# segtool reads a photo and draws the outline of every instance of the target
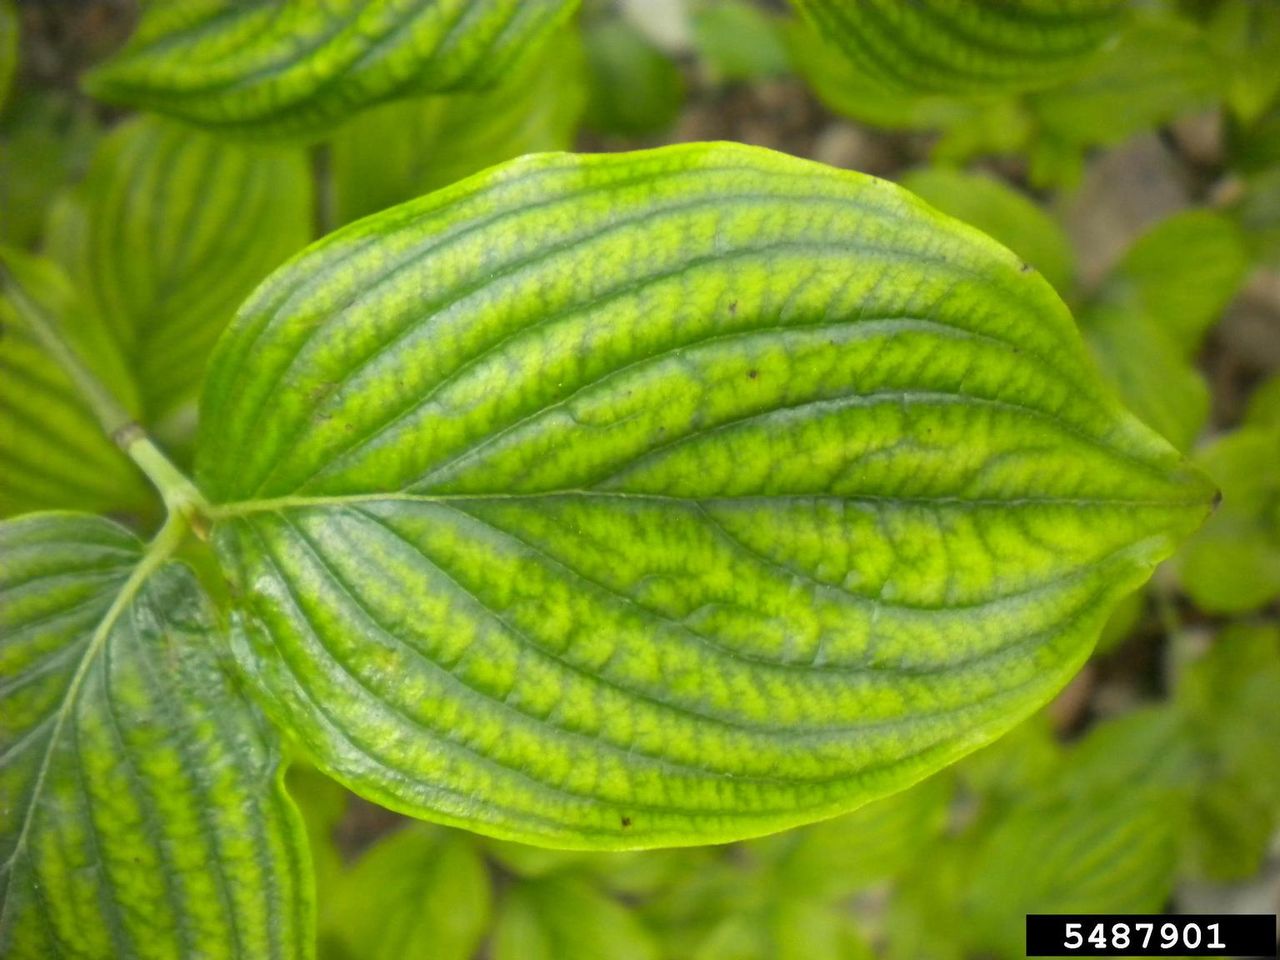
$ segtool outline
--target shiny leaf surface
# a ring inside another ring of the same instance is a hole
[[[1014,255],[890,184],[748,147],[695,144],[633,155],[528,157],[357,224],[318,244],[263,285],[219,345],[204,397],[199,481],[218,508],[214,542],[239,593],[239,659],[275,719],[301,737],[326,771],[379,803],[500,836],[545,844],[617,848],[723,840],[773,831],[849,809],[910,784],[994,737],[1049,698],[1083,662],[1114,601],[1139,584],[1207,512],[1213,488],[1103,390],[1061,300]]]
[[[494,85],[517,60],[578,6],[575,0],[346,0],[318,4],[300,0],[199,0],[149,6],[132,40],[119,55],[90,74],[86,83],[91,94],[109,101],[162,112],[197,124],[249,135],[317,135],[362,108],[405,94],[478,89]]]
[[[309,866],[297,813],[282,791],[273,733],[232,687],[219,662],[213,613],[187,568],[155,560],[130,533],[102,518],[52,512],[0,523],[0,811],[0,954],[13,960],[201,956],[306,957],[312,953]]]

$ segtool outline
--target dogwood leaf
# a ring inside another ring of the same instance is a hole
[[[193,403],[211,347],[243,298],[270,271],[309,240],[311,225],[311,201],[305,159],[300,151],[237,145],[171,122],[143,116],[121,126],[101,142],[85,181],[63,199],[50,221],[49,252],[64,264],[93,311],[107,324],[140,389],[144,422],[156,426],[185,403]]]
[[[886,0],[865,0],[853,5],[836,0],[791,0],[796,7],[821,34],[840,49],[860,71],[888,88],[924,93],[987,93],[1048,87],[1080,68],[1106,39],[1116,31],[1126,6],[1124,0],[1072,0],[1050,3],[1040,0],[1011,0],[997,5],[957,4],[943,0],[920,0],[907,4]]]
[[[310,884],[300,822],[280,783],[277,752],[261,718],[233,689],[218,660],[213,615],[190,571],[177,564],[156,561],[129,532],[106,520],[86,515],[45,513],[0,523],[0,811],[0,953],[14,960],[60,957],[101,958],[199,956],[305,957],[311,955]]]
[[[1135,587],[1208,512],[1213,487],[1103,389],[1066,309],[1043,279],[1007,250],[890,184],[745,146],[700,144],[632,154],[526,157],[358,223],[326,239],[276,273],[246,305],[216,350],[203,398],[198,479],[216,506],[213,540],[238,593],[238,658],[269,711],[341,782],[390,807],[512,839],[555,845],[618,848],[729,840],[819,819],[902,788],[997,736],[1055,693],[1086,658],[1113,602]]]
[[[101,99],[162,112],[202,126],[257,136],[318,135],[359,109],[406,94],[478,89],[494,85],[520,56],[538,43],[577,6],[577,0],[427,0],[407,5],[396,0],[346,0],[317,4],[301,0],[202,0],[177,4],[155,4],[147,7],[138,29],[125,50],[87,76],[87,90]]]
[[[0,472],[0,517],[55,507],[142,514],[159,503],[139,470],[102,431],[100,423],[30,321],[28,310],[36,309],[57,320],[59,331],[128,409],[137,412],[137,390],[105,328],[89,313],[64,273],[50,260],[0,247],[0,260],[9,279],[0,289],[0,453],[5,467]]]

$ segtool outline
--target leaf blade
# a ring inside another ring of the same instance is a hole
[[[307,862],[299,818],[279,783],[278,759],[253,711],[235,697],[208,647],[212,616],[189,571],[174,564],[153,564],[132,535],[106,520],[75,514],[38,514],[1,524],[5,642],[0,648],[5,667],[0,801],[18,816],[4,827],[0,942],[7,956],[158,956],[204,951],[278,957],[310,955],[310,902],[304,878]]]
[[[1061,301],[1011,253],[889,185],[747,147],[702,144],[633,155],[523,159],[345,229],[266,282],[221,343],[207,384],[200,481],[220,509],[215,546],[243,594],[237,654],[276,720],[298,734],[332,775],[390,807],[512,839],[567,846],[634,847],[736,838],[813,820],[903,787],[994,736],[1046,699],[1084,658],[1118,592],[1136,585],[1206,511],[1211,490],[1180,458],[1104,393]]]
[[[87,86],[93,95],[118,103],[154,110],[203,126],[251,136],[313,137],[360,109],[408,93],[444,92],[489,87],[524,51],[538,43],[577,6],[575,0],[423,0],[407,9],[392,0],[359,3],[349,0],[320,7],[306,3],[234,3],[227,0],[207,0],[178,9],[151,7],[127,49],[89,75]]]
[[[1122,21],[1123,0],[1078,0],[1073,3],[1050,5],[1028,0],[991,7],[961,7],[933,0],[907,5],[872,0],[850,8],[834,0],[792,0],[802,15],[866,74],[887,87],[916,92],[984,93],[1032,89],[1050,86],[1080,68]]]

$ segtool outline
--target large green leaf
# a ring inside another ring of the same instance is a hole
[[[580,40],[568,31],[549,42],[544,53],[490,91],[407,98],[366,111],[344,125],[332,141],[332,172],[337,220],[343,224],[454,182],[488,166],[527,153],[570,147],[585,103],[584,63]]]
[[[158,563],[129,532],[103,519],[73,514],[38,514],[0,524],[0,809],[0,951],[6,958],[261,957],[297,958],[311,955],[310,879],[301,825],[281,786],[278,756],[261,718],[235,693],[218,660],[212,612],[189,571],[174,563]]]
[[[239,594],[239,659],[273,716],[306,743],[324,768],[352,788],[394,808],[514,839],[569,846],[632,847],[711,841],[764,833],[843,811],[912,783],[999,734],[1054,694],[1085,659],[1113,601],[1135,587],[1208,512],[1213,487],[1104,391],[1060,299],[1014,255],[888,183],[739,145],[692,145],[630,155],[536,155],[343,229],[279,271],[250,300],[218,347],[205,391],[198,478],[217,508],[214,541]]]
[[[910,4],[889,0],[862,0],[854,5],[839,0],[791,0],[800,11],[826,39],[838,46],[859,71],[887,87],[913,92],[983,93],[1048,87],[1082,67],[1099,45],[1116,31],[1128,2],[1124,0],[1006,0],[998,4],[958,4],[950,0],[916,0]]]
[[[0,455],[0,517],[53,507],[145,514],[159,503],[137,468],[103,432],[99,422],[31,323],[25,303],[59,320],[59,330],[125,406],[136,413],[138,393],[105,329],[88,313],[67,278],[54,262],[0,247],[0,263],[20,289],[12,289],[0,282]]]
[[[497,83],[518,58],[541,40],[577,6],[577,0],[339,0],[321,4],[298,0],[192,0],[149,6],[131,42],[120,54],[87,76],[88,91],[110,101],[159,111],[200,125],[253,135],[316,135],[360,109],[404,94],[479,89]]]
[[[306,163],[300,151],[239,146],[167,121],[139,117],[124,124],[102,141],[84,183],[64,198],[50,224],[49,249],[65,265],[94,312],[106,323],[139,384],[144,421],[155,426],[195,398],[212,345],[252,286],[310,239],[311,209]]]

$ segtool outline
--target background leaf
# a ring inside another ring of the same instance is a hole
[[[153,565],[133,535],[104,519],[72,514],[40,514],[0,524],[0,665],[4,679],[0,689],[0,809],[7,811],[0,832],[0,952],[14,960],[67,956],[109,958],[198,955],[296,958],[313,954],[309,867],[300,820],[283,792],[273,736],[223,674],[212,612],[189,571],[176,564]]]
[[[1186,667],[1176,693],[1176,706],[1187,719],[1186,742],[1201,752],[1201,768],[1186,842],[1194,871],[1218,882],[1246,879],[1256,873],[1266,855],[1270,840],[1280,820],[1280,663],[1280,629],[1273,623],[1267,625],[1235,624],[1221,631],[1208,653]]]
[[[791,72],[790,57],[784,40],[782,22],[746,0],[712,0],[700,5],[694,10],[691,23],[696,47],[702,62],[717,82],[740,82],[780,76]]]
[[[685,97],[684,81],[677,65],[633,26],[620,19],[603,19],[588,25],[583,33],[589,73],[589,93],[584,121],[590,129],[605,135],[640,136],[658,133],[670,127],[678,116]]]
[[[1015,956],[1024,944],[1024,927],[1018,922],[1028,913],[1158,913],[1171,890],[1177,855],[1177,824],[1161,803],[1142,791],[1122,790],[1106,798],[1095,793],[1088,802],[1070,801],[1020,808],[998,822],[976,850],[969,869],[970,884],[964,901],[975,944],[999,951],[1000,955]]]
[[[395,0],[338,0],[328,3],[213,0],[150,5],[127,48],[86,78],[87,90],[101,99],[165,113],[200,125],[243,134],[317,136],[360,109],[405,94],[480,89],[499,83],[517,60],[544,39],[577,5],[577,0],[425,0],[408,11]]]
[[[1165,218],[1138,239],[1104,281],[1096,299],[1124,305],[1127,311],[1143,313],[1158,325],[1160,332],[1188,358],[1195,354],[1209,329],[1241,288],[1249,267],[1248,253],[1239,228],[1230,218],[1211,210],[1191,210]]]
[[[1047,141],[1078,146],[1111,145],[1177,116],[1210,106],[1220,88],[1207,39],[1194,25],[1157,7],[1139,12],[1117,38],[1097,55],[1080,75],[1061,85],[1029,95],[1030,107]]]
[[[568,878],[553,878],[545,880],[525,881],[510,888],[504,897],[491,948],[494,960],[658,960],[659,952],[656,943],[629,911],[580,880]]]
[[[643,154],[526,158],[355,225],[314,247],[264,285],[220,344],[204,397],[199,480],[222,510],[214,542],[241,594],[239,658],[279,723],[296,732],[328,773],[383,804],[499,836],[554,845],[622,848],[732,839],[820,818],[904,787],[996,736],[1051,696],[1084,660],[1114,600],[1135,587],[1207,511],[1211,488],[1103,392],[1062,302],[1017,257],[889,184],[748,147],[700,144]]]
[[[772,863],[768,889],[784,890],[792,896],[829,900],[849,894],[899,875],[936,842],[946,826],[953,785],[946,775],[936,775],[907,790],[863,806],[855,812],[805,828],[752,842],[752,847]]]
[[[471,960],[488,929],[491,893],[488,871],[472,839],[461,833],[423,825],[411,825],[382,839],[345,874],[334,896],[334,911],[330,919],[333,938],[344,945],[343,956],[358,960],[400,960],[407,957],[428,957],[432,960]]]
[[[98,420],[59,364],[50,356],[9,291],[0,286],[0,451],[5,467],[0,473],[0,517],[49,508],[70,508],[123,513],[153,520],[159,502],[138,469],[103,432]],[[35,304],[56,319],[81,356],[127,408],[137,411],[137,391],[106,330],[85,310],[70,282],[54,262],[0,247],[0,259]]]
[[[193,404],[211,348],[237,306],[257,282],[310,239],[310,190],[305,160],[299,151],[238,146],[166,121],[143,117],[124,122],[101,142],[86,179],[55,210],[48,240],[51,254],[65,265],[90,307],[108,327],[139,388],[143,421],[165,436],[169,418],[194,418]]]
[[[1202,431],[1209,415],[1209,390],[1202,374],[1188,362],[1184,350],[1169,337],[1162,325],[1164,318],[1135,310],[1132,304],[1101,301],[1086,305],[1079,313],[1080,327],[1101,369],[1125,402],[1141,419],[1181,450],[1189,450]]]
[[[1227,217],[1208,210],[1192,210],[1169,217],[1141,236],[1104,280],[1079,313],[1081,327],[1102,368],[1131,409],[1180,449],[1188,451],[1200,434],[1209,417],[1209,389],[1202,375],[1191,363],[1205,335],[1243,284],[1249,264],[1245,241],[1238,226]]]
[[[838,0],[792,0],[793,4],[826,37],[833,41],[861,72],[885,86],[912,92],[1000,92],[1049,86],[1081,67],[1105,39],[1124,21],[1125,0],[1072,0],[1049,4],[1036,0],[1009,0],[997,5],[958,5],[947,0],[920,0],[907,4],[884,0],[864,0],[851,6]]]
[[[1275,468],[1280,447],[1280,393],[1273,380],[1269,388],[1260,388],[1258,398],[1241,428],[1215,440],[1197,453],[1197,459],[1222,488],[1222,504],[1203,530],[1190,540],[1179,554],[1179,567],[1184,587],[1201,609],[1221,613],[1239,613],[1257,609],[1280,595],[1280,479]]]
[[[583,52],[578,37],[567,31],[554,37],[540,54],[489,91],[404,99],[366,111],[342,127],[332,142],[332,172],[338,222],[343,224],[449,184],[488,166],[527,153],[570,148],[586,100]]]

